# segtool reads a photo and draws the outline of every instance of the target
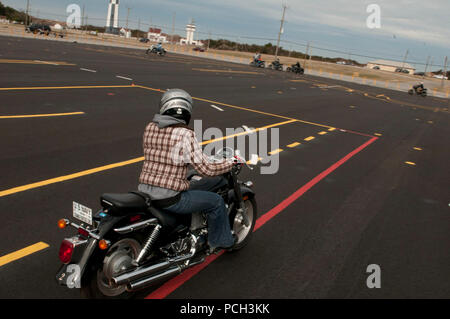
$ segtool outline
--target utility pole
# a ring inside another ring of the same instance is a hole
[[[174,38],[175,28],[176,12],[173,13],[172,26],[171,39],[172,45],[174,42]]]
[[[127,33],[128,31],[128,25],[129,17],[130,9],[132,8],[128,7],[127,8],[127,12],[126,25]]]
[[[285,12],[287,7],[284,3],[283,6],[283,11],[281,23],[280,27],[280,31],[279,31],[277,43],[275,55],[275,59],[277,59],[281,35],[283,32],[283,28],[285,17]]]
[[[211,35],[211,31],[209,31],[208,35],[208,39],[207,50],[209,50],[210,44]]]
[[[26,13],[26,25],[29,25],[29,15],[30,5],[29,0],[27,0]]]
[[[83,3],[82,10],[82,16],[81,25],[81,29],[82,31],[84,24],[85,26],[85,6]]]
[[[430,58],[430,56],[428,56],[427,59],[426,66],[425,67],[424,74],[422,78],[425,78],[427,71]]]
[[[306,49],[306,52],[304,58],[304,69],[306,69],[307,58],[309,54],[308,55],[309,51],[310,42],[308,41]]]
[[[406,52],[402,65],[402,69],[403,71],[404,67],[409,51],[409,48]]]
[[[447,64],[448,58],[446,55],[444,62],[444,70],[442,76],[443,74],[441,85],[441,87],[444,87],[444,84],[445,78],[447,74]]]

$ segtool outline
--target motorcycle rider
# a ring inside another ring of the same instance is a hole
[[[156,51],[158,52],[162,52],[163,48],[162,46],[162,42],[158,42],[158,44],[156,46]]]
[[[160,110],[146,127],[143,138],[143,147],[145,159],[140,176],[138,189],[142,192],[148,194],[155,205],[164,210],[176,214],[191,214],[197,212],[202,212],[206,214],[208,219],[208,242],[210,249],[214,250],[231,248],[237,241],[237,237],[231,233],[225,202],[221,196],[212,192],[197,190],[189,190],[189,182],[186,177],[188,164],[192,165],[200,174],[207,176],[215,176],[220,175],[231,170],[235,162],[229,159],[214,163],[209,161],[198,142],[192,129],[188,127],[193,107],[192,97],[185,91],[180,89],[170,89],[164,93],[159,104]]]
[[[258,65],[262,62],[261,55],[258,51],[253,57],[253,60],[256,65]]]
[[[413,89],[417,92],[421,93],[423,91],[424,87],[424,83],[422,82],[421,82],[418,84],[413,86]]]

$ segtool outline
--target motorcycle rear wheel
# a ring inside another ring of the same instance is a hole
[[[111,272],[118,271],[118,269],[114,269],[115,265],[121,265],[122,261],[128,255],[130,260],[136,258],[141,248],[139,244],[136,240],[129,238],[124,238],[112,245],[104,255],[87,270],[88,272],[83,280],[81,290],[80,290],[82,298],[95,299],[130,299],[135,293],[128,292],[124,286],[114,286],[110,284],[109,280],[105,274],[105,272]],[[108,257],[109,256],[109,262],[105,263]]]

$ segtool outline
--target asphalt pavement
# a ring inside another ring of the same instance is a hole
[[[166,57],[148,56],[141,50],[7,37],[2,37],[0,52],[0,211],[3,221],[0,226],[0,298],[78,298],[80,292],[58,286],[53,278],[59,266],[58,251],[61,240],[73,232],[56,228],[57,219],[72,215],[72,200],[97,210],[100,194],[108,192],[128,192],[136,189],[141,166],[143,130],[158,109],[158,102],[163,90],[182,87],[195,98],[193,120],[202,120],[203,131],[212,126],[224,131],[244,125],[253,128],[278,128],[279,138],[258,156],[271,158],[267,152],[278,150],[279,168],[276,174],[262,174],[259,169],[243,171],[242,178],[254,181],[259,214],[262,218],[250,244],[243,250],[233,254],[223,254],[194,272],[188,280],[172,280],[164,285],[140,292],[136,298],[159,296],[177,298],[450,298],[450,244],[449,100],[411,96],[406,93],[311,76],[302,76],[236,64],[168,53]],[[368,276],[367,267],[372,264],[379,265],[381,270],[381,288],[369,289],[366,283]],[[277,132],[270,130],[269,139]]]

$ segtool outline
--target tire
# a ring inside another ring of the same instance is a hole
[[[407,92],[411,95],[415,94],[413,93],[415,92],[411,89]]]
[[[291,72],[291,70],[292,72],[291,67],[287,67],[286,72]]]
[[[114,244],[105,252],[103,252],[97,256],[88,267],[85,274],[82,279],[80,293],[83,298],[92,299],[128,299],[134,296],[135,292],[128,292],[124,286],[118,287],[108,287],[109,284],[106,283],[108,280],[104,274],[104,262],[109,254],[111,257],[115,252],[120,251],[121,247],[128,245],[131,249],[134,258],[136,258],[140,250],[140,245],[135,239],[129,238],[123,238]],[[124,257],[123,255],[119,255],[118,258]]]
[[[234,252],[239,250],[245,247],[249,242],[252,236],[254,229],[257,217],[257,206],[256,201],[254,197],[253,197],[244,201],[247,208],[248,216],[250,220],[250,224],[248,228],[243,225],[242,216],[235,213],[231,216],[230,221],[231,227],[235,232],[238,237],[238,241],[236,244],[230,251]]]

